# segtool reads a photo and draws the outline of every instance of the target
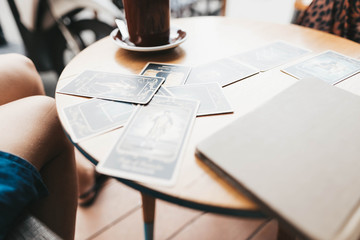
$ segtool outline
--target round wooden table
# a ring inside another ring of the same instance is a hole
[[[108,37],[93,44],[80,53],[66,66],[59,79],[58,88],[69,82],[73,77],[85,70],[94,70],[114,72],[129,74],[139,74],[147,62],[154,62],[178,64],[194,66],[237,54],[258,47],[276,40],[282,40],[311,50],[314,55],[322,51],[330,49],[355,58],[360,57],[360,44],[326,33],[290,24],[286,25],[220,17],[198,17],[194,18],[172,19],[172,23],[188,33],[188,39],[175,49],[149,53],[128,51],[120,48]],[[144,184],[126,180],[120,181],[142,192],[143,199],[144,223],[152,223],[154,219],[155,197],[184,206],[212,212],[250,217],[265,217],[256,205],[234,189],[196,158],[194,154],[197,143],[215,131],[239,117],[245,115],[298,80],[280,71],[284,65],[242,80],[223,88],[225,94],[234,109],[234,113],[197,118],[185,150],[176,184],[171,187],[166,187]],[[122,128],[75,144],[91,161],[102,161],[122,132]],[[56,102],[61,121],[66,132],[70,133],[68,124],[60,110],[65,107],[85,100],[84,98],[56,93]],[[360,82],[356,75],[336,85],[340,87],[360,95]],[[151,231],[148,236],[150,239]]]

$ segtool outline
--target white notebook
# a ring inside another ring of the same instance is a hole
[[[235,188],[247,195],[267,213],[278,218],[280,222],[303,237],[314,239],[358,239],[360,234],[360,97],[316,79],[305,79],[299,81],[270,100],[252,112],[236,120],[198,144],[196,153],[198,157],[231,183]]]

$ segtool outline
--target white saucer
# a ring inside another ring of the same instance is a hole
[[[111,39],[119,46],[124,49],[132,51],[145,52],[160,51],[168,49],[175,48],[186,40],[187,36],[186,32],[176,27],[171,27],[170,32],[170,43],[165,45],[150,47],[139,47],[130,42],[128,38],[124,39],[122,39],[118,29],[117,28],[112,31],[110,35]]]

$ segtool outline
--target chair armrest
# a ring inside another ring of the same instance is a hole
[[[10,232],[7,236],[6,239],[16,240],[35,239],[61,240],[62,239],[58,236],[52,231],[43,223],[39,220],[33,216],[29,215],[25,215],[21,220]]]

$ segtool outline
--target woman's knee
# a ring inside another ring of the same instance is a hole
[[[24,80],[23,85],[32,88],[33,94],[31,95],[44,95],[44,90],[42,81],[40,76],[32,60],[25,56],[18,54],[11,54],[12,61],[16,62],[19,72],[23,76],[20,76],[20,80]]]
[[[41,78],[34,65],[32,61],[28,58],[22,55],[18,54],[5,54],[0,56],[0,90],[1,94],[0,99],[0,105],[17,99],[29,96],[36,95],[44,95],[44,89],[43,84]]]
[[[6,61],[10,61],[15,62],[19,65],[23,65],[21,67],[25,68],[29,68],[31,70],[36,70],[35,66],[31,59],[23,55],[15,53],[11,53],[3,55],[5,60],[6,57]]]

